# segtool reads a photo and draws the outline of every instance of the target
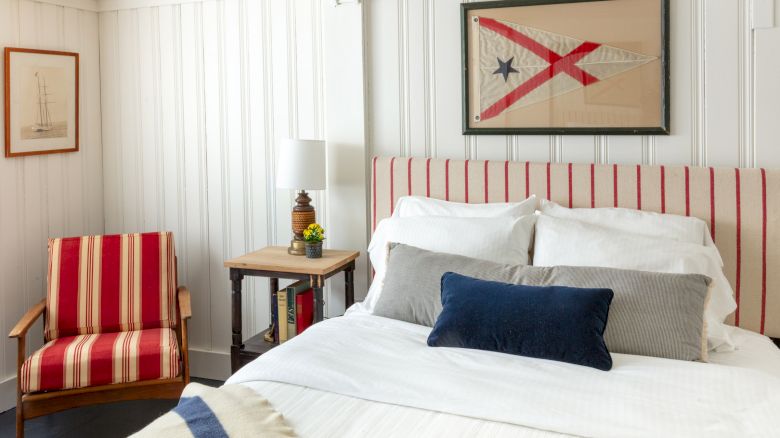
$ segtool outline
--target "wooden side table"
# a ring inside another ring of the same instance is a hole
[[[288,255],[286,246],[271,246],[224,262],[224,266],[230,269],[230,277],[232,284],[232,328],[231,367],[233,374],[244,365],[277,345],[263,341],[263,332],[244,343],[242,333],[242,281],[245,276],[269,277],[270,292],[279,290],[279,278],[301,280],[309,280],[314,290],[314,322],[323,321],[323,300],[322,291],[324,280],[342,271],[345,273],[345,303],[347,307],[354,303],[354,277],[355,261],[360,253],[356,251],[334,250],[324,249],[322,259],[309,259],[303,256]]]

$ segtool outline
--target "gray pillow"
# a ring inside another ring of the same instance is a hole
[[[706,329],[703,316],[709,293],[710,278],[697,274],[673,274],[594,267],[570,267],[566,266],[546,267],[505,265],[461,256],[428,251],[402,244],[391,244],[383,288],[373,313],[377,315],[432,327],[441,311],[440,284],[444,272],[453,272],[481,279],[534,286],[555,285],[586,288],[610,288],[615,292],[604,337],[610,352],[650,356],[684,360],[706,360]]]

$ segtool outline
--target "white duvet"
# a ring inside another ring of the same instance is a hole
[[[327,320],[247,365],[228,380],[227,384],[263,381],[280,382],[362,399],[572,435],[613,437],[638,436],[701,436],[714,437],[773,436],[780,428],[780,379],[761,371],[738,367],[613,354],[613,369],[608,372],[563,363],[474,350],[427,347],[426,341],[430,328],[360,313],[353,313],[348,316]]]

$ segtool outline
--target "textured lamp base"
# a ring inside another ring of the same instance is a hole
[[[305,255],[306,252],[305,247],[305,242],[302,240],[292,239],[291,242],[290,247],[288,247],[288,254],[293,255]]]
[[[291,214],[292,224],[292,229],[294,236],[288,249],[289,255],[305,255],[305,243],[303,239],[303,231],[311,224],[316,222],[316,215],[314,207],[310,205],[311,199],[305,191],[301,190],[296,198],[296,203]]]

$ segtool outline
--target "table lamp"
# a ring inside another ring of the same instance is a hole
[[[305,189],[314,190],[326,189],[326,141],[315,140],[285,139],[280,145],[276,184],[277,188],[297,190],[296,204],[292,211],[292,230],[294,235],[287,253],[294,255],[305,255],[305,244],[303,238],[303,230],[316,221],[316,216],[314,207],[310,205],[311,200]]]

